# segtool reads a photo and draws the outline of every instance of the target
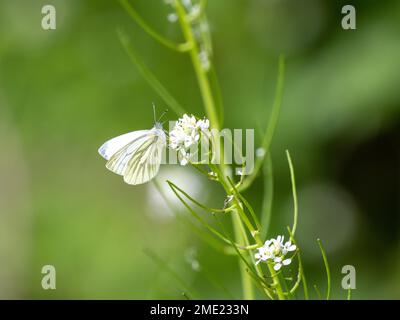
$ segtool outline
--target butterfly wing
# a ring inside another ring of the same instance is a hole
[[[147,134],[149,130],[138,130],[140,131],[135,131],[124,134],[116,137],[105,142],[98,150],[99,154],[106,160],[110,160],[110,159],[116,152],[120,150],[124,147],[133,142],[139,140]]]
[[[129,184],[135,185],[147,182],[153,178],[158,172],[161,162],[163,149],[166,144],[166,138],[165,134],[162,130],[154,128],[150,130],[143,130],[141,134],[134,137],[135,139],[123,147],[110,157],[109,161],[107,162],[106,167],[113,172],[124,176],[124,181]]]

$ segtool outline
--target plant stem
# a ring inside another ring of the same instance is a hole
[[[255,298],[253,288],[252,280],[247,271],[247,267],[245,263],[241,260],[239,260],[239,265],[241,276],[242,285],[243,293],[243,298],[246,300],[252,300]],[[242,244],[247,242],[246,235],[242,232],[241,227],[241,222],[240,217],[236,209],[235,211],[232,212],[232,219],[234,234],[236,242],[240,241]]]
[[[191,26],[186,17],[186,12],[180,0],[175,0],[175,6],[185,40],[190,48],[189,52],[197,79],[205,109],[207,116],[210,121],[212,128],[220,130],[220,124],[210,83],[207,75],[207,71],[203,68],[199,59],[199,48],[193,34]],[[222,163],[220,166],[222,173],[218,175],[223,186],[228,195],[233,195],[237,206],[236,210],[232,211],[232,221],[234,229],[235,239],[237,243],[248,243],[247,236],[242,222],[243,216],[239,212],[241,209],[241,202],[234,193],[230,192],[230,188],[226,180],[224,166]],[[252,280],[246,269],[247,268],[243,261],[239,261],[239,265],[241,273],[244,299],[254,299]],[[284,300],[285,298],[278,276],[272,266],[268,265],[273,280],[273,284],[276,290],[279,299]],[[255,230],[250,223],[245,224],[260,247],[263,243],[259,235],[259,230]]]
[[[267,263],[269,271],[271,275],[273,282],[273,286],[275,287],[277,296],[279,300],[285,300],[285,296],[278,276],[270,263]]]
[[[190,48],[189,52],[192,62],[199,86],[202,98],[204,104],[208,119],[209,119],[212,127],[216,129],[220,129],[219,120],[217,114],[209,80],[207,76],[206,70],[204,70],[199,59],[199,50],[197,42],[195,40],[190,24],[186,18],[186,12],[180,1],[181,0],[176,0],[175,5],[184,37],[186,42],[190,44]]]
[[[186,18],[186,13],[180,1],[181,0],[176,0],[175,5],[184,37],[186,42],[190,44],[191,49],[189,52],[197,79],[207,116],[210,121],[212,127],[219,130],[220,129],[220,125],[210,84],[206,72],[202,67],[199,58],[199,49],[194,37],[191,27]],[[250,276],[247,272],[245,263],[243,261],[239,261],[239,265],[241,274],[244,299],[254,299],[252,280]],[[241,222],[238,212],[235,209],[232,213],[232,221],[234,229],[235,239],[236,243],[245,243],[246,235],[242,233],[240,226]],[[223,176],[219,179],[226,180]],[[224,172],[223,167],[222,170]]]

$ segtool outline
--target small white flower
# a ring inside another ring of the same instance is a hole
[[[209,70],[211,66],[208,54],[206,51],[207,50],[201,50],[198,56],[203,70],[207,71]]]
[[[188,12],[187,17],[186,17],[189,22],[194,20],[195,19],[200,15],[201,11],[201,6],[198,4],[197,4],[187,9]]]
[[[292,262],[291,258],[285,258],[289,251],[290,252],[294,251],[297,249],[296,245],[292,244],[290,240],[284,243],[284,236],[279,236],[275,239],[273,238],[266,241],[262,247],[258,248],[258,252],[255,254],[256,264],[262,262],[266,262],[270,261],[274,263],[273,267],[275,271],[281,270],[282,266],[287,266]]]
[[[198,127],[203,131],[205,131],[210,128],[209,127],[210,124],[208,119],[204,118],[203,120],[199,120],[197,123]]]
[[[188,9],[190,9],[192,7],[192,3],[191,0],[183,0],[182,2],[184,6]]]
[[[255,254],[255,257],[257,260],[256,264],[260,263],[262,260],[262,262],[266,262],[273,257],[270,251],[266,247],[262,246],[263,247],[258,248],[258,253]]]
[[[168,13],[167,20],[172,23],[173,23],[177,21],[178,19],[178,17],[176,13],[170,13],[169,15]]]
[[[260,158],[264,157],[265,153],[266,153],[264,148],[260,147],[261,148],[257,148],[256,152],[256,156]]]
[[[178,119],[173,129],[169,135],[169,145],[171,149],[177,150],[180,158],[180,164],[183,166],[188,164],[191,155],[190,152],[191,147],[195,146],[199,143],[202,132],[203,134],[209,127],[209,119],[197,120],[192,114],[191,116],[184,114],[182,118]]]
[[[297,245],[292,244],[291,241],[287,241],[284,245],[282,249],[282,253],[285,255],[289,252],[295,251],[297,247],[295,246]]]

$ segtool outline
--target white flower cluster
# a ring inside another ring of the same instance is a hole
[[[274,264],[273,268],[276,271],[280,270],[282,266],[291,264],[291,258],[284,258],[288,253],[296,250],[296,245],[292,244],[290,240],[284,243],[284,236],[279,236],[275,239],[273,238],[266,241],[264,245],[258,249],[258,253],[255,254],[255,258],[257,259],[256,265],[261,262],[265,262],[272,261]]]
[[[190,151],[191,147],[197,145],[200,139],[201,133],[209,129],[209,119],[197,120],[193,115],[189,116],[184,113],[183,117],[178,120],[169,135],[169,144],[170,148],[178,151],[178,155],[180,158],[180,164],[184,166],[189,162],[190,156]]]

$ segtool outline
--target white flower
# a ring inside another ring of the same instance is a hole
[[[170,13],[169,15],[168,13],[167,20],[172,23],[173,23],[177,21],[178,19],[178,17],[176,13]]]
[[[255,257],[257,260],[256,264],[260,263],[262,260],[262,262],[266,262],[273,257],[272,253],[269,251],[267,247],[263,246],[259,248],[258,249],[258,253],[255,254]]]
[[[260,147],[261,148],[257,148],[256,152],[256,156],[260,158],[264,157],[265,153],[266,153],[264,148]]]
[[[275,258],[274,259],[274,263],[275,263],[273,268],[277,271],[281,269],[282,265],[289,265],[291,263],[291,259],[289,258],[284,260],[283,261],[281,257],[277,257]]]
[[[192,115],[190,116],[184,113],[183,117],[178,120],[169,135],[169,144],[170,148],[178,151],[178,155],[180,159],[180,164],[183,166],[188,164],[191,155],[190,151],[191,147],[196,146],[199,142],[202,133],[204,133],[208,130],[209,126],[209,119],[198,120]]]
[[[275,239],[273,238],[266,241],[262,247],[258,248],[258,252],[255,255],[255,259],[257,259],[256,264],[262,262],[266,262],[270,261],[274,263],[273,267],[275,271],[280,270],[282,266],[288,265],[292,262],[291,258],[285,258],[288,253],[296,250],[296,245],[292,244],[290,240],[284,243],[284,236],[279,236]]]
[[[283,256],[284,255],[285,255],[289,252],[295,251],[296,249],[296,245],[292,244],[291,241],[287,241],[284,245],[282,249]]]
[[[209,56],[206,50],[201,50],[198,56],[200,61],[201,67],[202,65],[203,70],[207,71],[209,70],[211,66],[209,58]]]
[[[184,6],[188,9],[191,9],[192,5],[192,4],[191,0],[183,0],[182,2]]]
[[[197,123],[198,127],[203,131],[207,130],[208,129],[210,124],[208,119],[204,119],[202,120],[198,120]]]

